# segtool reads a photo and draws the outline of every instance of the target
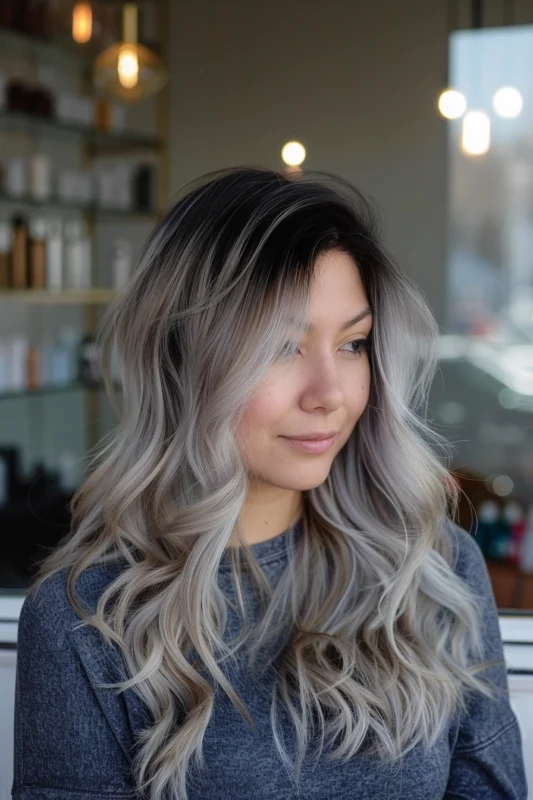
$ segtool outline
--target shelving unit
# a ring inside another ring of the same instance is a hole
[[[155,130],[101,129],[95,125],[79,124],[54,117],[45,118],[0,107],[0,134],[8,144],[16,143],[13,155],[49,152],[63,168],[62,153],[68,154],[66,168],[76,163],[80,169],[90,166],[96,156],[129,157],[135,162],[139,156],[148,154],[148,160],[157,166],[157,200],[153,211],[100,206],[96,203],[69,202],[56,194],[44,201],[30,195],[18,196],[7,193],[0,185],[0,213],[11,216],[15,213],[44,216],[51,214],[65,219],[84,218],[94,243],[104,241],[107,234],[112,238],[130,238],[125,232],[130,229],[138,241],[146,227],[147,234],[159,217],[168,199],[168,92],[164,89],[157,98],[154,118]],[[71,449],[84,457],[102,437],[99,422],[102,411],[103,385],[78,380],[62,383],[49,383],[35,388],[0,392],[0,417],[15,414],[18,428],[27,413],[28,441],[36,431],[38,446],[27,450],[21,444],[21,452],[41,453],[41,446],[54,446],[56,427],[45,427],[55,407],[68,409],[69,425],[77,424],[75,439],[85,441],[84,453],[79,453],[75,445]],[[93,269],[94,288],[86,290],[0,289],[0,319],[4,318],[0,339],[6,334],[6,319],[21,320],[22,325],[37,321],[36,330],[42,330],[41,314],[45,315],[49,325],[55,316],[54,306],[65,311],[70,322],[69,307],[73,310],[79,335],[94,335],[100,310],[117,296],[117,289],[110,288],[111,278],[100,263],[98,271]],[[35,39],[19,33],[0,29],[0,60],[10,58],[28,62],[28,74],[39,75],[38,65],[52,66],[60,76],[67,76],[58,91],[69,91],[68,85],[75,86],[80,93],[87,94],[89,70],[94,56],[72,42],[69,46]],[[161,33],[166,33],[168,20],[168,0],[158,2]],[[12,152],[0,152],[0,162]],[[78,418],[83,411],[84,422]],[[47,524],[43,519],[45,535]],[[48,535],[55,533],[48,528]]]
[[[80,203],[63,201],[52,198],[48,200],[39,200],[30,196],[16,197],[0,192],[0,204],[7,204],[19,207],[23,207],[27,206],[50,210],[65,211],[75,211],[83,213],[88,216],[103,218],[123,218],[121,219],[133,218],[156,219],[158,215],[158,211],[150,211],[134,210],[115,208],[102,208],[92,204],[86,205]]]
[[[63,290],[55,292],[48,290],[35,289],[17,290],[12,289],[0,290],[0,302],[4,301],[46,305],[67,304],[99,305],[109,303],[117,294],[116,290],[105,288],[95,288],[88,290]]]
[[[130,131],[106,131],[85,125],[66,122],[56,119],[49,119],[35,115],[2,111],[0,115],[0,124],[4,127],[19,130],[35,135],[66,135],[80,137],[84,139],[86,143],[109,150],[121,150],[140,149],[157,150],[163,146],[162,140],[158,137]]]

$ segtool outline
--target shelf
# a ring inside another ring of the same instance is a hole
[[[84,383],[80,381],[74,381],[69,383],[60,385],[47,385],[34,389],[11,390],[7,391],[0,391],[0,401],[8,399],[16,399],[34,397],[41,397],[49,395],[68,393],[78,391],[90,392],[103,391],[105,387],[103,383],[99,384],[94,384]],[[119,390],[118,385],[114,389]]]
[[[87,305],[102,304],[106,304],[112,301],[117,294],[117,290],[110,288],[96,288],[88,290],[68,290],[54,291],[43,289],[27,289],[23,290],[9,289],[4,289],[0,290],[0,302],[17,302],[35,304],[82,304]]]
[[[80,203],[66,201],[62,201],[58,199],[38,200],[30,196],[18,197],[0,193],[0,203],[7,203],[22,206],[27,205],[44,209],[54,209],[62,211],[75,211],[98,217],[121,218],[141,218],[154,220],[160,215],[155,211],[146,211],[131,209],[123,209],[101,208],[94,205],[84,205]]]
[[[83,137],[88,143],[98,148],[102,147],[110,150],[119,149],[123,152],[124,148],[158,150],[162,145],[161,140],[157,137],[132,131],[115,132],[99,130],[86,125],[64,122],[54,119],[48,119],[18,112],[10,112],[3,109],[0,113],[0,124],[6,128],[25,129],[31,134],[43,134],[54,135],[61,133]]]
[[[90,66],[92,55],[86,48],[76,45],[73,41],[67,42],[60,42],[49,39],[43,39],[10,29],[0,28],[0,47],[3,55],[16,55],[49,62],[63,62],[67,60],[83,67]]]

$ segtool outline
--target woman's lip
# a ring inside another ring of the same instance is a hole
[[[285,436],[282,438],[287,438],[299,441],[322,441],[336,437],[337,432],[332,432],[331,434],[324,436],[319,437],[313,436],[307,437]]]
[[[291,446],[304,452],[315,453],[320,453],[326,451],[332,444],[335,438],[335,435],[327,439],[316,440],[306,439],[297,439],[289,437],[280,437],[285,439],[289,442]]]

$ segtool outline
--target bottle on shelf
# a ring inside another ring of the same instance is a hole
[[[14,289],[26,289],[28,286],[28,232],[26,220],[22,215],[15,215],[12,220],[12,241],[10,286]]]
[[[36,200],[43,202],[50,199],[52,193],[51,182],[52,167],[50,158],[46,154],[36,153],[29,160],[29,188],[31,196]]]
[[[60,328],[57,338],[57,343],[62,352],[66,368],[67,382],[72,383],[76,382],[79,378],[79,363],[80,343],[81,337],[75,327],[66,325]]]
[[[23,391],[27,389],[27,369],[29,344],[27,336],[23,335],[16,335],[11,338],[11,368],[10,385],[12,390],[17,391]]]
[[[72,289],[88,289],[92,287],[91,272],[91,242],[81,221],[71,220],[65,223],[65,288]]]
[[[27,162],[24,157],[14,156],[5,160],[4,165],[4,190],[7,195],[14,198],[23,198],[27,191]]]
[[[113,242],[111,250],[111,268],[113,289],[119,290],[128,282],[131,272],[131,265],[132,249],[130,243],[126,240],[120,239]]]
[[[0,220],[0,289],[8,289],[10,284],[9,275],[9,271],[12,231],[9,222],[5,220]]]
[[[61,217],[48,219],[46,226],[46,289],[50,291],[58,291],[62,290],[64,284],[63,273],[63,255],[64,251],[63,234],[63,223]]]
[[[87,385],[93,385],[101,380],[98,345],[93,336],[87,333],[81,340],[79,352],[80,363],[80,379]]]
[[[40,388],[40,351],[38,346],[30,344],[28,348],[27,363],[27,389],[33,391]]]
[[[33,289],[42,289],[46,288],[46,224],[44,220],[40,218],[36,218],[31,221],[30,226],[29,254],[30,252],[29,267],[30,287]]]
[[[134,173],[133,182],[134,208],[139,211],[149,212],[154,210],[157,204],[156,191],[156,178],[154,166],[149,163],[138,165]]]

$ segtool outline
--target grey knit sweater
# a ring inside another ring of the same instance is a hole
[[[232,683],[244,701],[257,728],[253,732],[221,689],[217,690],[214,712],[203,742],[206,770],[192,773],[188,800],[439,800],[526,800],[527,792],[520,731],[509,701],[505,664],[486,671],[505,691],[504,698],[495,702],[481,696],[471,699],[467,716],[451,720],[429,754],[417,746],[399,762],[387,766],[375,758],[358,754],[346,763],[326,759],[305,761],[298,786],[281,763],[273,742],[269,716],[272,673],[268,671],[260,678],[248,672],[244,663],[237,658],[230,665]],[[15,721],[15,743],[13,797],[17,800],[110,800],[135,796],[130,764],[137,733],[150,722],[146,709],[132,689],[119,696],[110,691],[97,688],[92,683],[118,680],[125,677],[118,654],[90,627],[72,630],[78,619],[66,598],[64,574],[47,581],[36,596],[25,600],[19,624]],[[487,658],[503,658],[497,611],[484,559],[475,539],[463,529],[449,523],[456,554],[455,570],[478,592],[483,610],[483,631]],[[274,585],[286,566],[290,547],[303,532],[299,523],[273,539],[251,546],[270,582]],[[95,608],[98,596],[114,576],[116,567],[95,567],[85,573],[78,583],[78,591],[89,608]],[[280,718],[285,743],[291,756],[295,753],[295,737],[288,714]],[[219,583],[223,591],[233,592],[228,553],[220,564]],[[227,636],[233,636],[239,623],[236,613],[228,621]],[[249,591],[246,601],[253,614],[255,599]]]

